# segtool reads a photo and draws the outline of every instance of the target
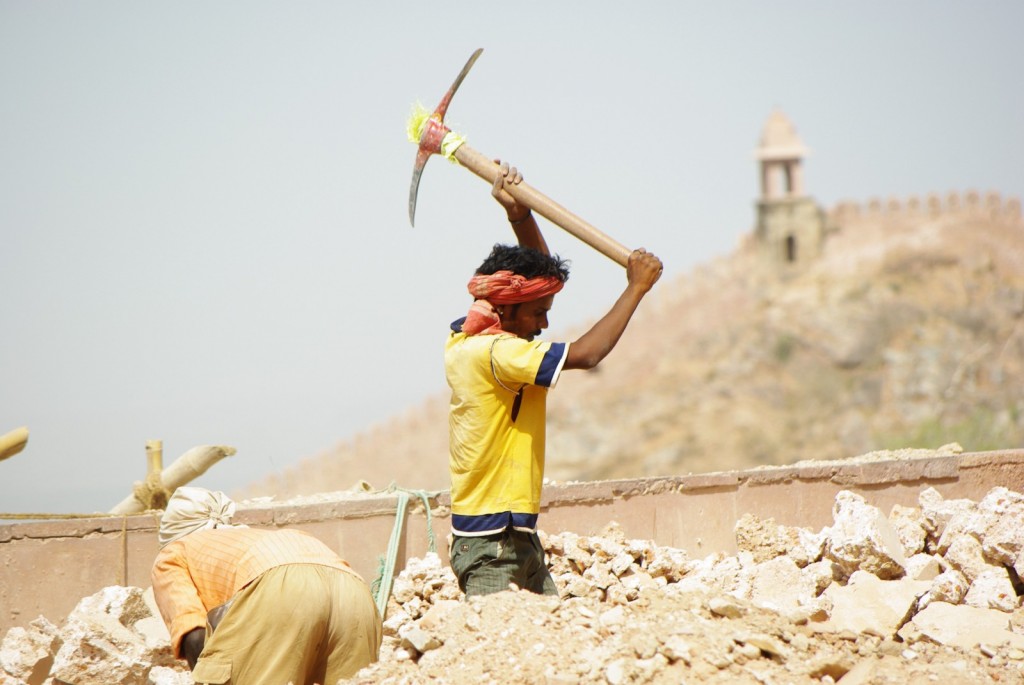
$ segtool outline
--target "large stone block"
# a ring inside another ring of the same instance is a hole
[[[903,547],[904,556],[911,557],[922,552],[925,548],[927,534],[924,528],[920,509],[898,505],[894,505],[890,511],[889,520],[897,535]]]
[[[929,487],[922,491],[918,497],[919,504],[921,511],[922,525],[927,534],[928,551],[936,551],[941,538],[949,521],[958,514],[971,512],[976,505],[973,501],[965,499],[945,499],[935,488]]]
[[[150,682],[150,670],[156,666],[180,671],[184,664],[174,658],[168,641],[162,640],[152,624],[153,615],[142,589],[135,587],[111,586],[81,600],[60,628],[61,645],[54,656],[51,674],[57,680],[78,685],[133,685]],[[139,623],[143,628],[142,632],[136,629]]]
[[[975,607],[993,609],[1009,613],[1013,611],[1021,604],[1005,566],[990,565],[975,577],[962,601],[966,604]]]
[[[867,503],[863,497],[850,491],[841,491],[836,495],[833,511],[834,525],[825,530],[825,556],[835,563],[845,577],[859,570],[869,572],[883,579],[899,578],[904,575],[906,560],[898,534],[879,509]]]
[[[958,647],[965,650],[971,650],[982,644],[995,646],[1008,645],[1017,649],[1024,649],[1024,636],[1010,631],[1010,622],[1006,614],[996,610],[979,608],[963,605],[956,606],[942,602],[934,602],[918,613],[898,633],[906,641],[914,641],[923,637],[942,645]]]
[[[866,571],[856,571],[845,586],[833,584],[822,595],[832,602],[832,611],[827,621],[816,623],[814,627],[821,632],[842,632],[849,631],[855,634],[866,633],[885,638],[893,635],[912,611],[919,597],[928,591],[931,583],[927,581],[916,581],[907,578],[885,581]]]
[[[53,661],[52,653],[60,644],[57,627],[43,617],[39,617],[26,628],[17,627],[10,629],[0,645],[0,675],[6,674],[28,685],[41,685],[48,674]]]

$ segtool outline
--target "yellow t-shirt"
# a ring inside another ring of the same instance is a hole
[[[452,392],[449,416],[452,517],[453,533],[460,535],[484,535],[500,531],[510,526],[518,530],[534,531],[539,510],[544,467],[547,389],[555,385],[567,355],[569,344],[525,340],[509,334],[466,336],[456,322],[447,343],[445,353],[446,376]]]

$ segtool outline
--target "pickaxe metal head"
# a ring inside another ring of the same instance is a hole
[[[415,161],[409,197],[409,209],[410,223],[414,226],[414,220],[419,182],[426,163],[431,155],[442,151],[442,144],[445,137],[451,131],[444,124],[444,118],[452,98],[473,65],[484,49],[480,48],[473,53],[433,112],[424,122],[419,136],[418,149]]]
[[[504,174],[493,156],[486,156],[465,144],[465,138],[447,128],[443,120],[453,95],[482,51],[478,49],[472,55],[434,112],[430,113],[421,105],[417,106],[407,126],[407,138],[418,145],[410,191],[409,206],[410,223],[414,223],[417,193],[421,175],[427,161],[432,154],[437,153],[464,167],[493,186]],[[506,185],[505,189],[517,202],[537,213],[623,266],[627,265],[632,251],[524,182]]]

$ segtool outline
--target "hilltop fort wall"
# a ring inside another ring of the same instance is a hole
[[[931,193],[924,196],[913,195],[905,198],[891,196],[887,198],[872,198],[863,203],[848,200],[840,202],[827,211],[828,224],[837,229],[861,220],[874,221],[882,219],[906,219],[915,220],[974,217],[990,221],[1009,224],[1024,223],[1020,199],[1014,197],[1004,198],[998,192],[989,192],[982,194],[977,191],[971,190],[965,192]]]

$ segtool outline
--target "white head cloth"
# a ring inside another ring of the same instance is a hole
[[[161,548],[195,531],[221,527],[232,527],[230,522],[235,512],[236,504],[222,492],[209,490],[202,488],[184,486],[175,490],[162,516],[159,531],[159,540]]]

